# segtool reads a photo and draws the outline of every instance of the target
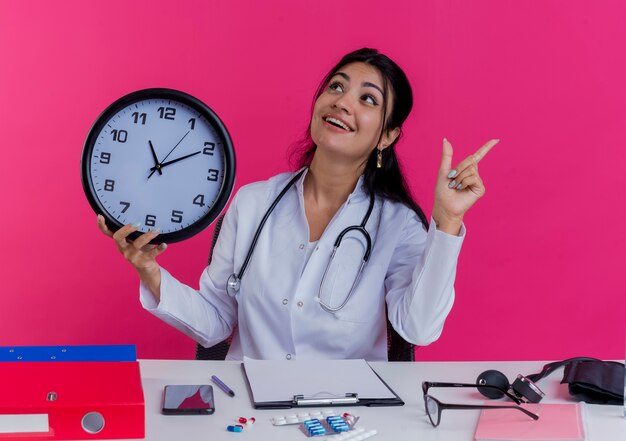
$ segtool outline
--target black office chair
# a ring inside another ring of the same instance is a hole
[[[414,345],[404,340],[395,330],[387,319],[388,361],[414,361]],[[196,360],[224,360],[229,349],[232,338],[232,334],[228,339],[218,343],[212,347],[206,348],[198,343],[196,346]],[[215,245],[220,231],[223,220],[223,214],[218,219],[215,225],[208,259],[208,263],[211,263],[213,251]]]

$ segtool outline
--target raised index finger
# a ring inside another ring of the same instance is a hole
[[[486,143],[474,153],[474,157],[477,163],[481,161],[484,157],[495,145],[499,143],[500,139],[492,139]]]

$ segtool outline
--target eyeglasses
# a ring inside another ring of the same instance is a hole
[[[423,381],[422,386],[425,406],[425,410],[433,427],[437,427],[440,423],[442,410],[448,409],[516,409],[524,413],[534,420],[538,420],[539,416],[519,406],[507,405],[476,405],[454,404],[443,403],[427,393],[430,387],[485,387],[498,389],[518,404],[521,404],[520,400],[501,388],[496,386],[458,383],[449,383],[429,382]]]

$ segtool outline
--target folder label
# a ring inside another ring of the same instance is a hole
[[[48,414],[5,414],[0,416],[0,434],[5,433],[31,433],[40,432],[48,433],[49,429]]]

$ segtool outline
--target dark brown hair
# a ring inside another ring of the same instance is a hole
[[[422,209],[412,197],[403,174],[395,151],[395,147],[402,134],[402,125],[410,113],[413,103],[412,89],[405,74],[399,66],[387,56],[380,53],[375,49],[364,48],[346,54],[328,73],[321,82],[316,92],[313,105],[326,88],[330,80],[342,67],[355,62],[361,62],[371,65],[379,71],[383,79],[383,111],[384,131],[390,131],[396,128],[400,128],[400,134],[391,145],[382,150],[382,168],[377,168],[377,158],[378,150],[374,148],[367,161],[364,172],[364,184],[368,193],[405,204],[416,212],[425,228],[428,228],[428,221]],[[298,168],[309,165],[317,148],[311,137],[311,121],[308,128],[300,142],[295,147],[291,156]],[[386,115],[388,89],[392,90],[393,104],[390,114]]]

